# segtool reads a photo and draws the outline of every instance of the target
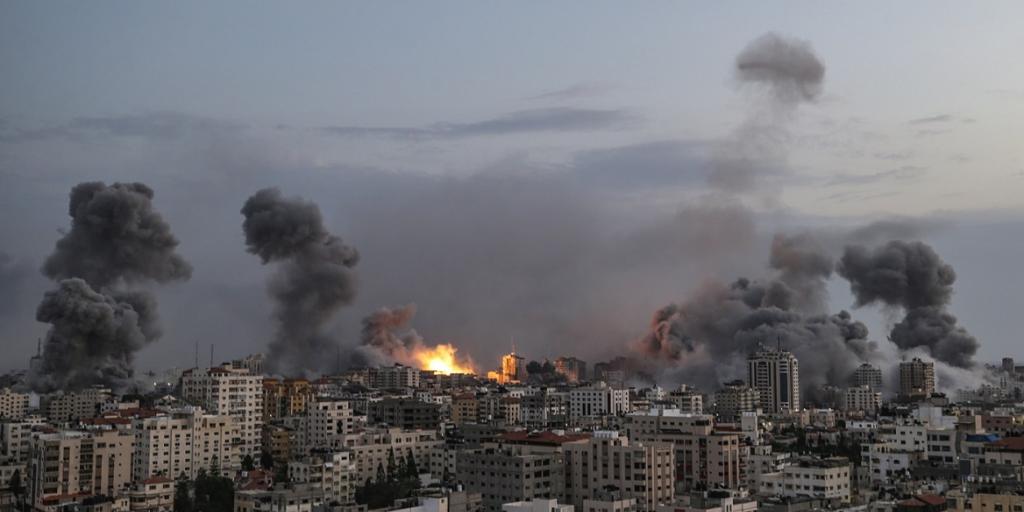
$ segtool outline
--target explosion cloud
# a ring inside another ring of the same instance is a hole
[[[736,58],[736,77],[742,83],[763,85],[769,89],[777,101],[788,104],[814,100],[820,93],[825,72],[825,67],[816,56],[807,42],[788,38],[772,33],[767,33],[752,41]]]
[[[120,388],[127,384],[133,374],[132,361],[135,353],[144,345],[160,338],[156,300],[148,291],[132,287],[141,283],[186,280],[191,276],[191,266],[175,252],[178,242],[161,216],[152,207],[153,191],[143,184],[87,182],[75,186],[71,191],[69,205],[72,227],[57,243],[54,253],[46,260],[42,270],[44,274],[58,281],[58,289],[47,293],[37,312],[37,320],[53,325],[47,335],[40,365],[30,374],[30,385],[38,391],[68,390],[99,384]]]
[[[863,246],[853,245],[846,248],[838,266],[838,273],[849,281],[858,307],[878,303],[888,307],[901,308],[906,315],[892,330],[890,338],[901,350],[926,349],[936,360],[961,368],[973,367],[973,357],[979,346],[979,342],[962,327],[957,325],[957,319],[946,310],[952,295],[956,275],[954,269],[940,258],[930,246],[921,242],[907,242],[895,240],[871,250]]]
[[[245,219],[243,225],[248,251],[259,256],[264,264],[275,262],[280,264],[276,274],[269,280],[268,289],[276,304],[275,314],[279,329],[270,345],[269,364],[278,371],[294,373],[323,371],[329,358],[324,358],[324,354],[334,354],[337,347],[336,342],[325,330],[326,325],[340,308],[350,303],[355,295],[355,279],[351,269],[358,261],[358,252],[325,229],[319,208],[313,203],[297,198],[284,198],[278,189],[268,188],[257,192],[247,200],[241,211]]]

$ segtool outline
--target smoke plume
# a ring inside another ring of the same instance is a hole
[[[70,193],[69,214],[72,219],[72,227],[56,244],[55,250],[45,262],[41,272],[58,282],[58,289],[47,293],[37,311],[37,320],[53,325],[47,335],[41,362],[30,376],[30,385],[38,391],[68,390],[98,384],[119,388],[125,386],[133,376],[132,361],[136,351],[161,336],[155,299],[150,292],[135,286],[149,282],[163,283],[191,277],[191,267],[175,250],[178,244],[168,225],[152,206],[153,190],[141,183],[115,183],[108,186],[101,182],[86,182],[75,186]]]
[[[909,242],[894,240],[872,250],[860,245],[847,246],[838,266],[838,273],[849,281],[858,307],[873,304],[902,309],[906,316],[892,328],[890,339],[900,350],[924,349],[937,360],[962,369],[974,366],[973,357],[979,346],[979,342],[962,327],[957,325],[957,319],[946,310],[952,296],[956,275],[954,269],[942,260],[930,246],[921,242]]]
[[[399,308],[392,308],[382,307],[362,319],[362,329],[361,342],[358,352],[365,360],[366,364],[375,365],[385,364],[395,361],[405,364],[413,364],[412,352],[423,345],[423,340],[416,331],[408,328],[410,323],[416,312],[416,304],[409,304]],[[400,335],[396,332],[401,330],[407,331]]]
[[[325,229],[320,210],[314,203],[297,198],[284,198],[278,189],[270,188],[258,191],[246,201],[241,211],[245,219],[243,225],[248,251],[259,256],[264,264],[276,262],[279,268],[268,284],[268,291],[276,301],[275,314],[279,329],[270,345],[269,360],[277,371],[292,373],[316,372],[327,369],[325,354],[334,354],[337,348],[336,340],[325,331],[325,326],[340,309],[351,302],[355,295],[355,280],[351,269],[358,261],[358,252]]]
[[[777,101],[784,104],[794,104],[807,101],[813,101],[820,94],[825,72],[825,68],[806,41],[787,38],[774,33],[767,33],[754,40],[737,56],[735,65],[737,80],[742,83],[765,86]]]
[[[753,281],[742,278],[729,284],[709,283],[684,302],[667,306],[655,313],[649,332],[634,344],[645,357],[655,360],[664,369],[682,372],[688,381],[713,388],[722,382],[743,373],[746,356],[761,344],[772,346],[777,344],[794,353],[801,362],[801,383],[810,391],[825,385],[841,385],[859,363],[873,357],[875,348],[867,339],[868,331],[864,324],[854,321],[846,311],[827,316],[825,282],[832,272],[832,260],[806,235],[788,237],[779,235],[773,241],[770,262],[776,273],[764,281]]]

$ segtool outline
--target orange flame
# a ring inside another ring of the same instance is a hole
[[[413,356],[419,365],[421,369],[428,370],[443,374],[463,373],[468,374],[475,373],[473,362],[468,357],[460,361],[456,355],[458,349],[450,344],[440,344],[432,348],[426,347],[421,347],[414,349]]]

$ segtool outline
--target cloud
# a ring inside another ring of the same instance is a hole
[[[640,188],[704,184],[710,171],[709,144],[703,141],[683,140],[665,140],[624,146],[608,149],[587,150],[576,154],[572,161],[573,175],[588,184],[632,188]]]
[[[824,184],[827,186],[854,186],[867,185],[890,180],[898,180],[900,181],[913,179],[922,176],[928,171],[924,167],[906,165],[895,169],[868,174],[839,174],[834,176]]]
[[[480,121],[467,123],[441,122],[422,127],[325,126],[317,129],[321,132],[342,137],[367,137],[418,138],[453,138],[483,136],[493,136],[537,132],[564,132],[624,129],[639,122],[638,116],[624,109],[588,109],[565,107],[552,107],[516,111]]]
[[[180,139],[192,136],[199,137],[241,131],[245,126],[227,121],[169,111],[160,111],[147,113],[113,116],[77,117],[64,124],[34,129],[12,129],[0,134],[0,142],[27,142],[62,138],[76,140],[99,136],[124,137],[134,137],[155,140]]]
[[[550,91],[526,98],[527,100],[536,101],[550,101],[548,100],[562,101],[578,99],[584,97],[591,97],[604,94],[613,89],[611,85],[599,83],[580,83],[564,88]]]
[[[950,122],[954,120],[954,116],[947,114],[939,114],[941,115],[936,115],[918,118],[908,121],[909,124],[920,124],[943,123]]]

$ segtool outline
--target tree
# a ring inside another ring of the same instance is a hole
[[[194,507],[192,497],[189,489],[190,485],[188,479],[181,479],[176,484],[174,502],[174,512],[194,512]]]
[[[419,471],[414,457],[411,452],[406,455],[405,462],[406,469],[405,476],[409,478],[419,478]]]
[[[393,448],[389,448],[389,451],[387,461],[386,474],[389,481],[397,480],[399,476],[397,472],[396,460],[394,450]]]
[[[23,498],[24,490],[21,479],[21,474],[19,469],[15,469],[10,478],[8,484],[8,489],[14,494],[16,501],[16,505],[19,510],[23,508]]]
[[[260,466],[265,469],[269,469],[273,468],[274,464],[274,460],[272,455],[268,452],[264,451],[261,455],[260,462]]]
[[[234,483],[232,479],[220,476],[200,474],[195,481],[195,491],[194,510],[198,512],[210,512],[219,511],[228,512],[234,510]]]
[[[382,463],[378,463],[378,466],[376,471],[376,475],[375,482],[378,483],[383,483],[388,480],[387,475],[383,466]]]
[[[253,458],[250,454],[246,454],[243,458],[241,462],[241,466],[244,471],[251,471],[255,469],[255,463]]]

